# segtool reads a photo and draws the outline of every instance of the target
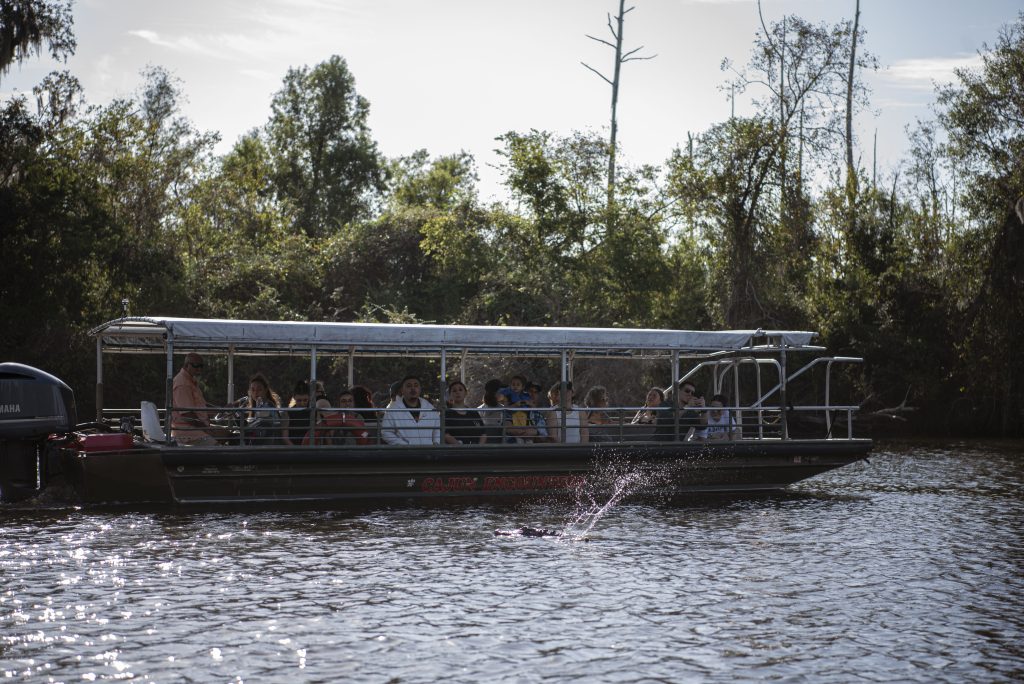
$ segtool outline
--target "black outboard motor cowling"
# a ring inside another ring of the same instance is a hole
[[[0,363],[0,501],[7,502],[25,498],[36,493],[39,487],[45,484],[44,446],[49,435],[70,433],[78,421],[73,391],[69,386],[57,378],[41,370],[17,362]]]

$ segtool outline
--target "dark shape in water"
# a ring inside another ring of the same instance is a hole
[[[516,529],[506,530],[499,529],[494,531],[494,536],[512,536],[535,537],[554,537],[561,536],[562,532],[548,529],[528,527],[524,526]]]

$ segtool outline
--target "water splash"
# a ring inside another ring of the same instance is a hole
[[[561,538],[566,541],[579,541],[588,539],[588,535],[599,522],[625,498],[642,495],[646,498],[658,498],[665,490],[678,466],[668,461],[656,462],[648,460],[631,460],[626,453],[611,449],[601,451],[596,455],[593,470],[574,492],[576,508],[564,526]]]
[[[553,507],[571,506],[571,512],[564,523],[549,530],[545,528],[519,528],[495,531],[498,536],[550,536],[561,542],[590,541],[589,535],[598,523],[625,499],[641,498],[645,501],[657,503],[667,501],[675,494],[675,484],[681,477],[685,477],[684,471],[707,460],[711,455],[706,451],[694,452],[684,459],[676,458],[651,459],[648,454],[637,455],[636,451],[604,448],[596,452],[590,471],[571,492],[551,496],[546,502]],[[523,534],[523,530],[542,530],[547,534]]]

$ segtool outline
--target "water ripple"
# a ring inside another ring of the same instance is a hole
[[[480,681],[731,682],[736,680],[961,682],[1020,680],[1024,675],[1024,544],[1019,535],[1024,516],[1024,452],[973,446],[891,448],[864,463],[813,479],[781,495],[763,498],[698,500],[677,506],[619,504],[598,515],[562,501],[518,506],[382,510],[369,513],[324,512],[223,514],[96,513],[75,511],[0,511],[0,674],[14,680],[236,681],[241,680]],[[525,525],[575,530],[562,538],[493,537],[491,530]]]

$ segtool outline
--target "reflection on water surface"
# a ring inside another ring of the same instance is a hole
[[[699,499],[676,506],[618,504],[598,514],[562,501],[511,507],[416,508],[359,512],[136,513],[0,510],[0,675],[14,680],[218,680],[507,681],[580,678],[589,681],[732,681],[739,679],[1002,681],[1024,678],[1024,524],[1024,448],[950,445],[879,449],[870,462],[828,473],[772,498]],[[576,530],[561,538],[495,537],[494,529],[527,526]]]

